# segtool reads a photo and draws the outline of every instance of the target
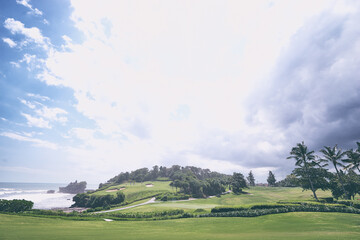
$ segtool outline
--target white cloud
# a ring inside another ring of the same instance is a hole
[[[41,15],[39,16],[43,15],[42,11],[38,10],[40,9],[35,8],[34,9],[30,3],[29,4],[30,0],[16,0],[16,3],[24,6],[28,8],[29,10],[30,8],[30,13],[37,15]]]
[[[37,77],[49,85],[64,86],[73,89],[78,111],[96,123],[96,129],[74,129],[69,135],[85,142],[79,147],[73,146],[67,149],[73,159],[87,159],[99,169],[114,171],[105,166],[123,166],[130,161],[126,168],[183,162],[188,164],[213,165],[215,169],[222,165],[230,169],[257,169],[258,173],[264,175],[266,171],[274,169],[284,161],[282,154],[287,148],[287,137],[281,129],[270,121],[266,111],[258,111],[251,123],[247,121],[247,97],[251,94],[260,97],[259,86],[269,87],[268,77],[273,70],[278,58],[293,42],[293,36],[304,26],[312,22],[313,17],[324,12],[333,11],[334,2],[325,1],[275,1],[271,6],[267,0],[248,3],[238,1],[217,2],[207,1],[192,1],[162,2],[161,7],[150,2],[141,2],[141,8],[137,2],[109,1],[72,1],[74,11],[72,18],[78,28],[86,37],[82,44],[73,43],[70,38],[64,36],[65,44],[61,50],[50,51],[45,63],[46,67]],[[345,6],[341,12],[349,12]]]
[[[43,60],[38,58],[37,57],[36,55],[32,55],[27,53],[25,53],[22,59],[21,59],[16,62],[12,61],[9,63],[18,68],[20,68],[22,63],[26,63],[26,67],[28,71],[32,71],[32,70],[41,68],[41,65],[43,65]]]
[[[56,121],[62,123],[66,123],[68,119],[64,116],[62,116],[68,114],[66,113],[68,112],[63,109],[59,108],[50,108],[46,106],[42,106],[42,108],[36,110],[37,115],[46,119],[50,121]]]
[[[15,43],[12,39],[8,38],[2,38],[3,42],[7,43],[8,44],[10,48],[12,48],[16,46],[17,46],[16,41]]]
[[[63,109],[56,107],[50,107],[44,105],[44,104],[34,101],[36,102],[29,101],[22,99],[19,98],[20,102],[27,106],[28,107],[33,110],[36,115],[36,117],[23,113],[21,114],[26,118],[28,122],[26,123],[30,126],[32,126],[44,128],[50,128],[52,127],[48,124],[51,122],[58,122],[64,124],[68,121],[67,117],[63,115],[68,115],[68,112]],[[29,96],[37,98],[38,98],[44,101],[44,100],[48,100],[49,98],[38,95],[30,94],[27,95]]]
[[[4,23],[4,27],[8,29],[13,34],[21,34],[25,36],[27,40],[35,43],[41,46],[45,49],[48,49],[50,42],[48,38],[44,37],[39,29],[35,27],[27,28],[25,27],[23,23],[12,18],[7,18]]]
[[[40,118],[34,117],[28,114],[22,113],[20,114],[25,117],[27,120],[27,122],[28,126],[33,127],[45,128],[49,128],[50,130],[51,126],[49,125],[49,121],[47,121],[42,118]]]
[[[11,61],[10,64],[15,67],[18,68],[20,68],[20,64],[17,62]]]
[[[36,107],[37,106],[29,101],[27,101],[23,99],[19,99],[21,103],[22,103],[32,109],[35,109]]]
[[[50,101],[50,98],[46,96],[42,96],[38,94],[30,93],[28,93],[27,96],[32,98],[36,98],[41,100],[44,101]]]
[[[57,144],[46,141],[39,139],[26,136],[24,136],[18,133],[8,132],[1,132],[0,135],[1,136],[7,137],[13,139],[20,141],[30,142],[34,144],[34,146],[47,148],[56,150],[58,148]]]

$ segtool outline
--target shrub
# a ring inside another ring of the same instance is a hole
[[[197,209],[193,212],[195,213],[206,212],[206,210],[201,208]]]

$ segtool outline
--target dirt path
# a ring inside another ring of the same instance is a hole
[[[151,198],[149,201],[142,203],[126,207],[120,208],[109,210],[104,211],[94,212],[95,214],[100,213],[105,213],[117,211],[123,210],[136,207],[152,203],[156,202],[155,201],[155,197]]]

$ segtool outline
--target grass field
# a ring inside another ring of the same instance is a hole
[[[0,239],[45,239],[49,240],[54,239],[162,239],[328,239],[360,239],[360,215],[339,213],[286,213],[282,214],[270,215],[253,218],[200,218],[152,221],[123,221],[119,222],[91,221],[79,221],[33,217],[26,217],[0,214]]]
[[[204,209],[210,211],[211,208],[218,206],[241,205],[257,204],[270,203],[275,203],[279,201],[301,201],[312,200],[311,193],[310,191],[304,191],[300,188],[282,188],[278,187],[274,188],[268,187],[255,187],[244,190],[251,194],[236,195],[232,194],[224,195],[220,197],[215,197],[207,199],[200,199],[189,201],[164,202],[145,205],[129,209],[123,211],[128,212],[147,212],[163,210],[176,209],[183,209],[190,212],[196,209]],[[318,197],[330,197],[332,192],[326,191],[317,191]]]
[[[166,202],[150,204],[129,209],[122,211],[129,212],[143,212],[160,211],[174,209],[183,209],[190,212],[197,209],[204,209],[210,211],[211,208],[218,206],[239,205],[267,203],[275,203],[281,200],[284,201],[291,201],[296,200],[298,201],[311,200],[312,196],[310,191],[304,191],[300,188],[282,188],[278,187],[274,188],[268,187],[254,187],[244,190],[251,194],[235,195],[231,194],[220,197],[216,197],[209,199],[200,199],[189,201]],[[126,183],[109,187],[103,190],[92,193],[98,195],[111,194],[115,195],[117,191],[108,191],[114,189],[123,189],[121,190],[126,196],[126,201],[135,204],[141,203],[146,201],[156,194],[168,192],[175,192],[175,189],[169,186],[170,181],[151,181],[153,182],[136,183],[134,184]],[[330,197],[331,193],[328,191],[323,191],[319,190],[317,193],[319,197]],[[146,187],[147,184],[153,184],[153,187]],[[143,199],[140,201],[136,200]]]

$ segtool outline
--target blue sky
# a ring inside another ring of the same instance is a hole
[[[360,87],[359,74],[360,52],[359,3],[354,1],[122,1],[6,0],[0,2],[0,181],[53,182],[68,182],[76,179],[96,183],[103,182],[120,172],[156,165],[193,165],[227,173],[239,171],[245,174],[252,170],[259,182],[264,182],[270,169],[280,180],[293,170],[293,163],[286,158],[292,146],[303,140],[311,149],[318,150],[325,145],[338,144],[344,148],[354,147],[356,141],[360,141]]]

